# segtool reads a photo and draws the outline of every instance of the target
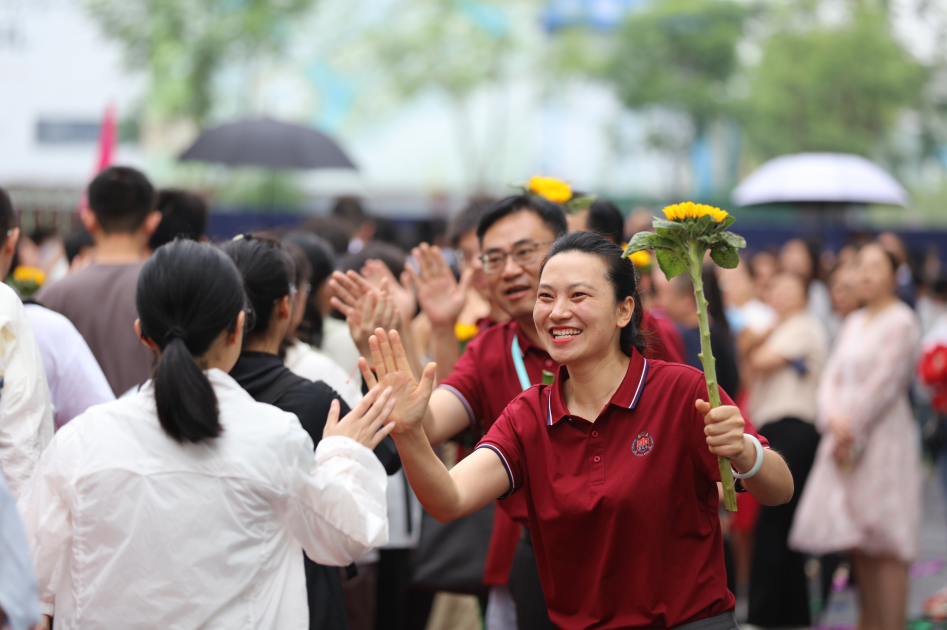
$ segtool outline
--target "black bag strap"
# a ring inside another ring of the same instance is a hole
[[[287,369],[273,381],[273,383],[260,393],[254,397],[256,401],[269,404],[274,404],[286,393],[294,387],[302,383],[311,382],[307,379],[298,375]]]

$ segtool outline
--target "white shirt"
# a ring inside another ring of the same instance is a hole
[[[14,496],[19,497],[24,486],[31,476],[43,450],[53,437],[54,427],[49,391],[39,349],[28,321],[24,307],[16,293],[7,285],[0,283],[0,468]]]
[[[61,428],[64,424],[94,405],[112,401],[115,397],[107,380],[90,349],[76,328],[65,316],[36,304],[26,304],[26,313],[37,341],[48,381],[56,429]]]
[[[294,415],[255,401],[229,376],[216,368],[207,372],[217,397],[223,434],[210,442],[183,446],[167,436],[159,424],[151,383],[132,396],[92,408],[60,429],[44,454],[32,482],[19,503],[36,567],[43,613],[55,612],[57,630],[100,628],[236,629],[308,629],[308,610],[302,551],[319,564],[345,566],[387,540],[386,472],[371,450],[345,437],[323,438],[314,455],[312,441]]]
[[[322,381],[338,393],[350,408],[354,408],[362,399],[361,388],[361,378],[354,375],[350,376],[339,364],[329,357],[321,353],[302,341],[296,340],[293,345],[287,348],[284,363],[286,367],[296,374],[312,381]]]

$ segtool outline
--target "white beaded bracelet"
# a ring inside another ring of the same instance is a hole
[[[764,457],[763,448],[759,440],[754,435],[748,434],[744,434],[744,436],[750,439],[755,446],[756,452],[756,460],[754,465],[750,470],[745,473],[739,473],[731,467],[734,478],[739,479],[747,479],[756,475],[759,471],[761,469]]]

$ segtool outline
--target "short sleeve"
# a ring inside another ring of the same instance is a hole
[[[440,383],[439,387],[445,389],[458,396],[468,413],[470,422],[472,427],[481,422],[484,414],[483,406],[481,401],[485,399],[482,377],[483,366],[486,364],[482,362],[482,343],[484,336],[480,335],[469,343],[466,349],[456,362],[452,373]]]
[[[507,472],[510,484],[509,491],[498,498],[505,499],[523,487],[526,481],[524,451],[522,442],[514,424],[514,419],[533,416],[527,409],[519,409],[523,404],[524,394],[510,403],[477,446],[476,449],[484,448],[493,451],[499,458]]]
[[[704,430],[705,424],[703,415],[698,412],[693,402],[690,405],[694,426],[693,434],[696,438],[696,454],[699,460],[702,472],[714,482],[720,481],[720,476],[717,458],[709,449],[706,443]],[[769,442],[765,437],[759,434],[751,422],[744,414],[744,433],[756,437],[764,448],[769,448]],[[698,399],[707,400],[707,390],[705,381],[702,377],[697,381],[693,396],[693,401]],[[736,406],[726,392],[720,389],[721,406]]]

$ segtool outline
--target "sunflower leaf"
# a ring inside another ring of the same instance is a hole
[[[721,232],[716,235],[730,246],[736,248],[746,248],[746,242],[744,238],[736,234],[729,232]]]
[[[739,263],[739,254],[736,248],[730,245],[721,245],[711,249],[711,257],[714,262],[721,267],[727,269],[734,269]]]
[[[729,214],[722,222],[718,223],[714,229],[714,231],[718,233],[728,229],[736,220],[736,218]]]
[[[668,230],[679,231],[683,228],[683,224],[678,222],[666,220],[655,217],[654,216],[652,226],[657,229],[660,228]]]
[[[686,272],[688,268],[686,263],[674,252],[669,250],[659,249],[655,253],[660,267],[668,280]]]
[[[579,195],[570,199],[562,205],[568,214],[578,214],[589,207],[596,199],[596,195]]]
[[[622,257],[627,257],[638,251],[649,250],[654,248],[654,239],[659,238],[657,234],[646,232],[639,232],[632,237],[625,249]]]

